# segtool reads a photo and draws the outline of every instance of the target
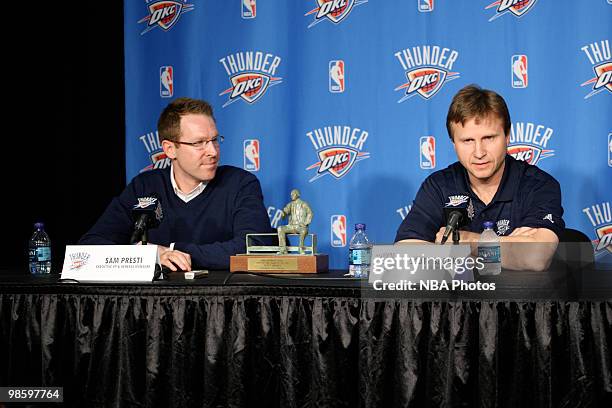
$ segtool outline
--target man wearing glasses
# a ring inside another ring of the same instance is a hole
[[[178,269],[189,271],[194,266],[213,269],[228,269],[230,255],[245,252],[245,233],[271,231],[270,223],[263,202],[263,196],[259,182],[253,174],[233,166],[219,166],[220,146],[224,137],[218,134],[211,106],[205,101],[188,98],[179,98],[168,105],[161,114],[158,123],[159,138],[165,153],[172,163],[170,168],[145,172],[135,177],[118,198],[114,199],[94,226],[80,239],[79,244],[128,244],[133,230],[131,212],[139,197],[146,197],[156,193],[163,210],[163,219],[158,227],[149,231],[149,242],[157,244],[161,264],[174,271]]]

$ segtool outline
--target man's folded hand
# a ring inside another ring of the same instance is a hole
[[[167,267],[173,271],[181,270],[184,271],[191,271],[191,257],[189,254],[176,250],[171,250],[170,248],[158,245],[158,252],[161,264]]]

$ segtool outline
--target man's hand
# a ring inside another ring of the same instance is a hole
[[[191,271],[191,258],[189,254],[176,250],[170,250],[170,248],[158,245],[158,252],[161,264],[167,267],[173,271],[180,269],[184,271]]]
[[[542,271],[548,269],[558,243],[558,238],[554,232],[545,228],[520,227],[513,230],[511,234],[507,236],[501,236],[500,239],[502,254],[502,265],[503,269]],[[467,231],[460,231],[460,243],[465,244],[470,244],[472,255],[477,255],[478,251],[478,242],[481,234]],[[441,227],[437,234],[435,242],[439,245],[445,231],[445,227]],[[450,238],[446,244],[453,243]],[[535,245],[524,245],[526,244],[537,244]]]
[[[535,234],[538,230],[537,228],[525,227],[520,227],[515,229],[514,229],[512,233],[508,236],[514,236],[531,237],[535,235]]]
[[[508,236],[513,237],[534,237],[537,232],[538,232],[539,228],[524,227],[520,227],[513,230],[513,232]],[[480,235],[476,233],[467,231],[460,231],[460,243],[469,243],[478,242]],[[441,227],[436,236],[435,243],[440,243],[444,233],[446,227]],[[448,239],[446,244],[452,243],[452,239]]]

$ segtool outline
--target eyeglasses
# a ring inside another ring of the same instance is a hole
[[[202,140],[194,142],[190,142],[172,141],[175,143],[179,144],[188,145],[192,147],[197,150],[202,150],[206,148],[209,144],[210,143],[212,143],[215,148],[218,148],[220,144],[224,142],[224,137],[220,135],[219,135],[209,140]]]

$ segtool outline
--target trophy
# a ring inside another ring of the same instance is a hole
[[[309,226],[314,215],[308,203],[300,199],[300,192],[294,188],[291,192],[291,200],[281,211],[282,218],[288,217],[288,224],[277,227],[277,233],[255,233],[246,235],[246,243],[247,253],[230,257],[230,272],[236,272],[240,271],[270,273],[319,273],[328,271],[328,256],[316,252],[317,239],[315,234],[309,233]],[[255,241],[260,240],[266,236],[278,236],[278,246],[255,245]],[[289,238],[294,239],[299,238],[299,245],[288,245]],[[308,241],[311,245],[306,245]]]

